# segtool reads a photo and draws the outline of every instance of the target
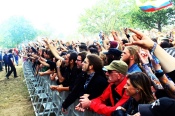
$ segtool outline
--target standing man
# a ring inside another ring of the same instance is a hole
[[[6,73],[9,71],[8,58],[7,52],[5,50],[3,58],[3,63],[4,61]]]
[[[12,49],[11,48],[8,52],[8,65],[11,67],[6,76],[7,79],[9,79],[9,77],[13,71],[14,74],[14,78],[19,77],[17,75],[15,66],[13,57],[12,53]]]
[[[0,71],[4,71],[2,69],[2,51],[0,51]]]

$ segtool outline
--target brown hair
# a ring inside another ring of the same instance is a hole
[[[145,73],[141,72],[134,72],[136,73],[132,73],[127,76],[131,83],[134,88],[138,88],[140,91],[140,95],[141,97],[140,102],[143,103],[150,103],[154,101],[154,99],[151,89],[151,80]]]
[[[83,51],[83,52],[78,53],[78,56],[82,56],[81,57],[82,63],[86,57],[87,53],[88,52]]]
[[[89,65],[93,65],[93,68],[95,72],[101,71],[99,72],[101,72],[103,67],[103,63],[101,59],[98,55],[94,54],[90,54],[86,56],[88,57],[87,58],[89,61]]]

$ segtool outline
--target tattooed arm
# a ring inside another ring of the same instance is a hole
[[[166,92],[173,98],[175,98],[175,84],[172,80],[168,79],[168,78],[164,73],[164,72],[161,68],[160,64],[156,64],[153,60],[152,62],[153,66],[156,71],[156,73],[155,74],[161,83]]]
[[[148,56],[151,60],[152,58],[148,50],[147,50],[140,48],[140,49],[138,53],[140,59],[143,65],[143,67],[145,71],[145,72],[150,78],[153,83],[154,88],[157,89],[163,89],[163,88],[159,80],[154,74],[151,69],[148,65],[149,65],[149,63]]]

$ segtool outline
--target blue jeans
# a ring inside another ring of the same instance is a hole
[[[15,59],[16,65],[18,65],[18,56],[16,54]]]

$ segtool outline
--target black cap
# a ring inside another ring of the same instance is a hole
[[[104,54],[109,55],[109,54],[114,55],[121,56],[122,53],[123,52],[115,48],[111,48],[107,51],[109,52],[103,52]]]
[[[172,99],[167,97],[163,97],[159,99],[158,99],[154,102],[151,104],[140,104],[139,107],[139,111],[141,115],[142,116],[174,116],[175,114],[175,99]]]

